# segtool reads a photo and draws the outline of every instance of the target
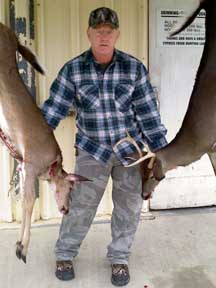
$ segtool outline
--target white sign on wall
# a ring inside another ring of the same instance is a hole
[[[159,9],[157,15],[157,33],[158,47],[199,47],[204,45],[205,39],[205,11],[200,11],[193,23],[189,26],[183,31],[179,34],[171,38],[169,36],[170,32],[176,30],[172,27],[180,27],[183,21],[187,15],[185,10],[181,9]]]

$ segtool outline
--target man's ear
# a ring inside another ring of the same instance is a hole
[[[119,38],[120,34],[120,30],[118,28],[118,35],[117,38],[118,36],[117,40]]]
[[[89,38],[90,40],[90,27],[88,27],[87,30],[86,34],[87,33],[88,40]]]

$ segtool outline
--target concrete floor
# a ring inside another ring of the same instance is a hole
[[[216,231],[215,227],[216,221],[216,208],[207,208],[203,209],[198,209],[180,210],[160,212],[154,212],[155,220],[141,220],[135,239],[130,260],[130,265],[131,281],[126,287],[144,288],[142,287],[155,288],[211,288],[216,287]],[[0,229],[0,288],[58,288],[62,287],[91,288],[107,288],[114,287],[110,282],[110,266],[106,259],[106,246],[110,240],[110,223],[93,224],[91,229],[81,248],[80,254],[74,261],[76,279],[65,283],[56,279],[54,275],[55,263],[55,259],[53,253],[53,247],[58,234],[58,225],[53,225],[41,227],[33,227],[31,240],[28,257],[26,265],[16,259],[14,251],[16,241],[18,233],[18,229]]]

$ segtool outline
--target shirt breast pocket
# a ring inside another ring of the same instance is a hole
[[[87,110],[94,110],[100,106],[99,95],[99,90],[97,86],[95,85],[84,85],[80,87],[78,92],[80,104],[82,109]]]
[[[115,95],[116,105],[119,110],[119,111],[124,112],[128,111],[131,107],[132,103],[132,94],[134,90],[134,89],[133,85],[127,84],[118,84],[115,88]]]

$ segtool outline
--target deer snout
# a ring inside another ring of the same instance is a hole
[[[69,213],[69,209],[64,206],[60,209],[60,211],[63,215],[67,215]]]
[[[154,192],[150,192],[144,191],[142,194],[143,201],[144,200],[150,200],[148,199],[152,198],[152,193]]]
[[[145,200],[151,199],[153,195],[153,193],[156,187],[159,183],[158,179],[157,181],[152,175],[150,178],[144,180],[142,184],[142,198]]]
[[[69,211],[69,193],[59,192],[56,191],[55,193],[55,197],[59,212],[63,214],[63,215],[67,215]]]

